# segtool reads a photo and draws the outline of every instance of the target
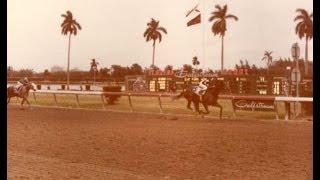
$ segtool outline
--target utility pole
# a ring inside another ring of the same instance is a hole
[[[96,76],[97,66],[99,63],[95,61],[97,60],[93,59],[92,58],[91,67],[91,71],[93,71],[93,86],[95,86],[95,82]]]
[[[294,43],[292,46],[291,50],[292,56],[296,63],[294,68],[291,73],[291,78],[292,82],[295,82],[296,88],[296,97],[299,97],[299,84],[301,80],[301,75],[299,67],[299,63],[300,49],[298,43]],[[300,114],[301,110],[301,108],[299,108],[299,104],[298,102],[294,103],[297,105],[295,107],[296,111],[296,117]]]

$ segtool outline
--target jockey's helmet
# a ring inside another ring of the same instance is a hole
[[[27,83],[29,82],[28,78],[26,77],[25,76],[23,80]]]

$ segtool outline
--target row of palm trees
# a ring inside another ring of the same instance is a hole
[[[308,13],[306,10],[302,9],[297,9],[296,12],[299,13],[295,18],[294,20],[295,22],[298,21],[298,22],[296,25],[295,32],[298,36],[300,39],[305,38],[306,41],[305,46],[305,58],[304,65],[305,71],[304,69],[305,74],[308,74],[309,70],[308,61],[308,41],[312,39],[313,37],[313,13],[309,14]],[[262,59],[266,61],[268,70],[272,62],[272,58],[271,54],[274,52],[270,51],[265,51],[264,55]]]
[[[219,4],[215,6],[216,10],[211,13],[213,15],[209,18],[209,22],[213,22],[212,28],[211,29],[214,35],[220,35],[221,37],[221,70],[223,70],[224,66],[224,55],[223,57],[224,51],[224,43],[223,45],[225,33],[227,30],[226,20],[230,19],[234,19],[235,21],[239,20],[237,16],[231,14],[227,14],[227,5],[224,5],[222,8]],[[146,30],[143,34],[146,39],[147,42],[151,40],[153,40],[153,50],[152,63],[152,67],[154,66],[155,46],[156,40],[159,39],[159,44],[162,40],[162,36],[161,32],[167,34],[167,30],[164,28],[159,26],[159,21],[157,21],[152,18],[150,22],[146,24],[148,26]]]
[[[238,17],[232,14],[228,14],[228,6],[224,5],[222,8],[220,5],[216,5],[215,10],[211,13],[211,17],[209,18],[209,22],[213,22],[211,29],[214,36],[219,35],[221,38],[221,72],[224,68],[224,39],[227,29],[227,20],[231,19],[237,21],[238,21]],[[309,14],[306,10],[302,9],[297,9],[296,12],[299,13],[295,18],[294,21],[299,21],[296,25],[295,31],[299,38],[301,39],[305,37],[306,41],[305,48],[305,66],[307,69],[308,53],[308,41],[313,38],[313,13]],[[77,30],[81,30],[81,26],[73,17],[72,13],[68,10],[65,14],[61,14],[64,19],[63,23],[61,25],[63,35],[69,35],[68,54],[67,79],[67,89],[69,89],[69,75],[70,57],[70,53],[71,35],[77,36]],[[159,25],[159,21],[152,18],[150,22],[147,23],[147,28],[143,34],[147,42],[152,41],[153,50],[152,61],[152,67],[154,67],[155,57],[155,51],[156,41],[158,40],[160,44],[162,37],[162,33],[167,34],[167,30]],[[266,50],[264,59],[267,60],[267,65],[270,66],[272,59],[271,52],[267,51]]]

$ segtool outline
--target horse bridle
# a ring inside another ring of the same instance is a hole
[[[29,90],[33,90],[36,91],[36,90],[32,83],[29,82],[25,84],[22,86],[26,86]]]

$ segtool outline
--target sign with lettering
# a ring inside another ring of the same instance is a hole
[[[295,68],[294,68],[291,73],[291,80],[294,82],[298,81],[299,83],[301,80],[301,74],[299,69]]]
[[[275,108],[274,100],[255,100],[237,99],[233,99],[232,102],[234,109],[235,110],[239,110],[256,111],[275,111],[276,106]]]

